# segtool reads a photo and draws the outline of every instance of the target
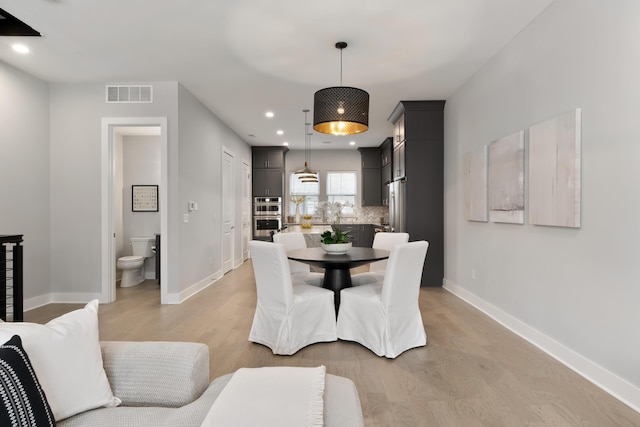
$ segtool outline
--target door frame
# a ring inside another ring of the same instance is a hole
[[[236,230],[236,207],[237,195],[235,191],[236,173],[236,157],[233,151],[223,145],[222,150],[222,156],[221,161],[224,162],[225,155],[229,155],[232,159],[231,164],[232,170],[229,178],[225,176],[223,165],[220,169],[222,187],[221,196],[222,200],[221,207],[221,237],[222,235],[221,265],[223,276],[227,272],[224,268],[224,211],[231,208],[231,215],[232,221],[230,249],[231,263],[231,268],[227,271],[230,271],[236,268],[235,248]],[[224,191],[226,179],[230,179],[231,189],[231,194],[233,198],[232,206],[225,206],[224,204],[226,201]]]
[[[114,172],[114,129],[122,126],[160,127],[161,161],[161,179],[159,189],[159,209],[161,226],[160,231],[163,248],[161,252],[161,283],[160,288],[161,304],[168,304],[168,291],[169,269],[167,251],[169,244],[168,221],[168,148],[167,117],[102,117],[101,155],[101,292],[100,303],[113,303],[116,298],[116,268],[114,222],[114,196],[113,192]]]
[[[242,207],[241,220],[242,224],[241,251],[241,257],[240,264],[249,258],[249,253],[248,244],[251,240],[252,230],[253,232],[251,218],[252,220],[252,173],[251,164],[244,159],[242,162],[242,180],[241,184],[243,189],[242,200]],[[245,243],[245,226],[248,230],[248,238]],[[245,204],[247,211],[247,218],[244,217]]]

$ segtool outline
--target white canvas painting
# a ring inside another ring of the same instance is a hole
[[[487,192],[487,147],[485,144],[481,149],[468,153],[464,157],[464,190],[465,216],[467,220],[472,221],[488,222]]]
[[[488,193],[489,205],[489,219],[493,222],[524,224],[524,131],[520,131],[491,143],[489,147],[489,189]]]
[[[581,194],[580,184],[581,178],[581,109],[576,109],[530,127],[529,134],[529,197],[530,213],[529,220],[531,224],[580,228]]]

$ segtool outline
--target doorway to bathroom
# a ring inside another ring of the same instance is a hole
[[[102,287],[101,302],[112,302],[116,300],[117,260],[124,255],[131,255],[131,248],[128,244],[130,237],[155,237],[158,233],[162,238],[162,247],[168,247],[167,194],[168,178],[167,174],[168,144],[166,117],[158,118],[103,118],[102,123]],[[156,278],[158,272],[162,279],[159,286],[161,303],[167,303],[167,282],[168,274],[167,251],[163,250],[146,260],[141,273],[147,278]],[[160,255],[160,272],[155,270],[155,258]],[[145,199],[141,202],[134,195],[133,191],[138,191],[138,196]]]

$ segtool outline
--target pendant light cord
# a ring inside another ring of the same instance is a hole
[[[343,72],[343,57],[342,59],[343,48],[340,48],[340,86],[344,86],[343,85],[342,81],[343,82],[342,78]]]

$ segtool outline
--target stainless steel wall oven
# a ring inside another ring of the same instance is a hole
[[[254,216],[282,216],[282,199],[279,197],[254,197]]]
[[[254,217],[254,237],[270,237],[270,232],[275,232],[281,229],[282,225],[282,221],[281,217]]]
[[[282,197],[254,197],[254,238],[268,238],[271,236],[271,232],[276,232],[282,228]]]

